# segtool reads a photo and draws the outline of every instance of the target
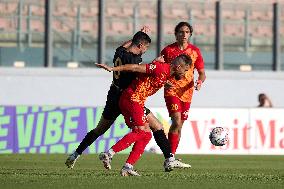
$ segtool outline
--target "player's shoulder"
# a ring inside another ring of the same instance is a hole
[[[200,50],[197,46],[190,43],[189,44],[188,48],[190,48],[197,51],[201,51]]]
[[[178,47],[176,42],[171,44],[170,44],[165,47],[164,49],[165,51],[173,49]]]
[[[157,61],[153,61],[151,64],[153,65],[152,68],[157,69],[163,72],[168,71],[166,70],[170,70],[170,64],[169,64],[162,62]],[[150,66],[151,68],[151,65]]]
[[[116,53],[121,53],[125,51],[127,49],[125,47],[121,46],[120,46],[116,49]]]
[[[142,57],[139,55],[131,53],[133,52],[128,52],[126,48],[122,46],[121,46],[117,48],[116,51],[115,55],[116,57],[120,57],[123,61],[124,64],[131,64],[129,63],[137,64],[142,62]]]

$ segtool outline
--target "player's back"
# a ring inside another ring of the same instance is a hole
[[[131,85],[126,89],[125,93],[127,93],[131,95],[131,100],[135,101],[139,103],[144,106],[144,103],[147,97],[152,95],[156,93],[159,89],[163,87],[167,80],[170,76],[170,65],[154,61],[150,64],[146,64],[146,74],[139,74],[136,79],[132,81]]]
[[[129,64],[140,64],[142,61],[141,55],[137,55],[130,52],[128,52],[126,48],[122,46],[121,46],[117,48],[114,56],[113,61],[115,67],[117,66]],[[115,71],[117,72],[113,72],[113,84],[121,89],[124,89],[128,87],[132,81],[136,78],[136,74],[131,72],[119,72]]]

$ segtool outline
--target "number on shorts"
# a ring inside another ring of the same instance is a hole
[[[116,67],[122,65],[122,62],[120,57],[119,57],[115,60],[114,65]],[[114,77],[115,79],[119,79],[120,75],[120,71],[115,71],[114,73],[113,71]]]
[[[178,110],[178,104],[171,104],[171,110]]]

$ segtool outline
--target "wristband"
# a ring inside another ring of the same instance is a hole
[[[202,82],[201,80],[197,80],[196,82],[199,86],[200,84],[201,86]]]

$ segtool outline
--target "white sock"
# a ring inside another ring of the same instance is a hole
[[[174,161],[176,159],[174,157],[170,157],[170,158],[165,159],[168,161]]]
[[[133,169],[133,165],[129,164],[130,163],[125,163],[125,165],[124,166],[128,168]]]
[[[113,157],[115,153],[111,147],[108,151],[108,152],[111,156],[112,157]]]

